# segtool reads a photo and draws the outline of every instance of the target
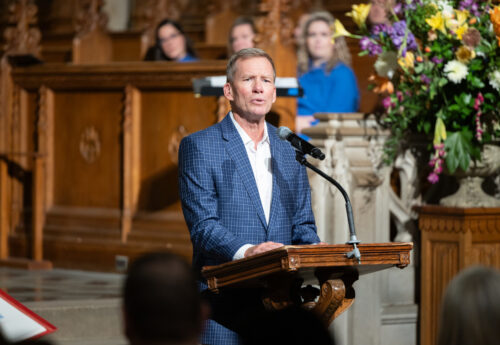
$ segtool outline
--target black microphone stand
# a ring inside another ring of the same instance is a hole
[[[353,250],[346,254],[348,258],[355,257],[359,264],[361,261],[361,254],[357,246],[360,242],[356,236],[353,218],[352,208],[349,197],[343,187],[335,180],[316,167],[309,163],[305,157],[305,154],[296,149],[296,160],[301,164],[312,170],[321,176],[334,185],[339,189],[343,196],[345,200],[350,237],[350,240],[345,243],[353,245]]]

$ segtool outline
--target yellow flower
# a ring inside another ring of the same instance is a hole
[[[446,26],[449,30],[454,31],[458,38],[459,39],[461,40],[463,35],[465,34],[468,29],[467,19],[470,13],[466,10],[454,10],[454,16],[450,18],[446,18],[445,21]]]
[[[435,14],[430,18],[426,19],[426,23],[434,30],[438,30],[442,32],[444,34],[446,34],[445,23],[445,19],[442,14],[443,13],[439,12]]]
[[[333,26],[334,26],[332,29],[333,33],[332,38],[332,43],[334,43],[335,39],[339,37],[348,36],[346,37],[352,36],[345,28],[341,22],[337,19],[336,19]]]
[[[462,40],[463,35],[467,32],[468,28],[468,26],[469,25],[465,24],[456,29],[455,34],[456,34],[458,39],[461,40]]]
[[[456,52],[455,54],[458,60],[459,61],[463,63],[467,63],[471,60],[476,57],[475,51],[465,46],[461,46]]]
[[[456,18],[458,25],[462,25],[466,22],[469,15],[469,12],[466,10],[455,10]]]
[[[410,69],[414,67],[414,62],[415,58],[413,53],[411,52],[407,52],[405,57],[402,57],[398,59],[398,64],[404,69]]]
[[[361,28],[365,24],[366,18],[367,18],[371,8],[371,4],[361,4],[357,5],[352,5],[352,11],[348,13],[346,13],[346,16],[352,17],[353,21],[355,22],[357,26]]]
[[[436,145],[440,144],[441,142],[445,140],[447,136],[446,129],[445,125],[443,121],[439,116],[436,120],[434,138],[433,143]]]

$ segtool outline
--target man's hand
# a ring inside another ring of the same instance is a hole
[[[264,242],[249,248],[245,251],[244,257],[247,257],[265,252],[274,249],[281,247],[284,244],[268,241],[270,242]]]

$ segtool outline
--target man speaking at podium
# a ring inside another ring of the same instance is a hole
[[[179,150],[179,187],[184,216],[190,232],[193,249],[193,265],[199,272],[204,265],[215,265],[257,254],[289,244],[310,244],[319,242],[311,206],[310,187],[305,169],[295,159],[295,152],[289,143],[279,139],[276,128],[264,120],[276,98],[275,78],[276,71],[271,57],[260,49],[250,48],[241,50],[232,56],[227,65],[227,82],[224,86],[224,95],[231,103],[231,111],[220,123],[186,137],[182,140]],[[208,291],[206,282],[200,276],[200,287],[212,308],[212,313],[201,340],[201,344],[239,344],[238,333],[242,334],[252,327],[247,318],[263,306],[255,290],[246,291],[242,289],[222,290],[218,295]]]

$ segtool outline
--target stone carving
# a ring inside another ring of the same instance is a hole
[[[8,22],[10,26],[6,28],[4,33],[5,41],[4,49],[6,55],[27,54],[31,54],[35,56],[39,56],[41,34],[39,29],[34,26],[37,24],[37,15],[38,9],[33,0],[22,0],[13,2],[8,6],[9,14]]]
[[[79,0],[78,12],[77,12],[75,21],[76,37],[82,37],[88,34],[93,31],[98,29],[104,32],[107,30],[107,26],[108,18],[107,14],[102,11],[102,8],[104,4],[104,0]]]
[[[99,134],[94,127],[90,126],[85,128],[82,133],[80,137],[79,149],[82,157],[86,162],[90,164],[96,161],[96,159],[100,156],[101,148],[101,142]]]
[[[397,230],[397,234],[393,241],[407,242],[412,240],[412,235],[416,230],[415,222],[417,217],[416,213],[412,211],[412,207],[421,203],[418,171],[417,166],[417,160],[411,150],[407,150],[397,157],[394,166],[399,171],[400,189],[400,196],[397,195],[391,187],[389,190],[389,208],[392,220],[393,220]]]
[[[479,161],[471,161],[469,168],[464,172],[458,169],[454,175],[458,180],[460,186],[457,192],[440,200],[440,204],[445,206],[460,207],[500,207],[500,200],[485,193],[481,186],[485,177],[497,175],[500,171],[500,146],[494,145],[484,145],[482,152],[482,159]]]

